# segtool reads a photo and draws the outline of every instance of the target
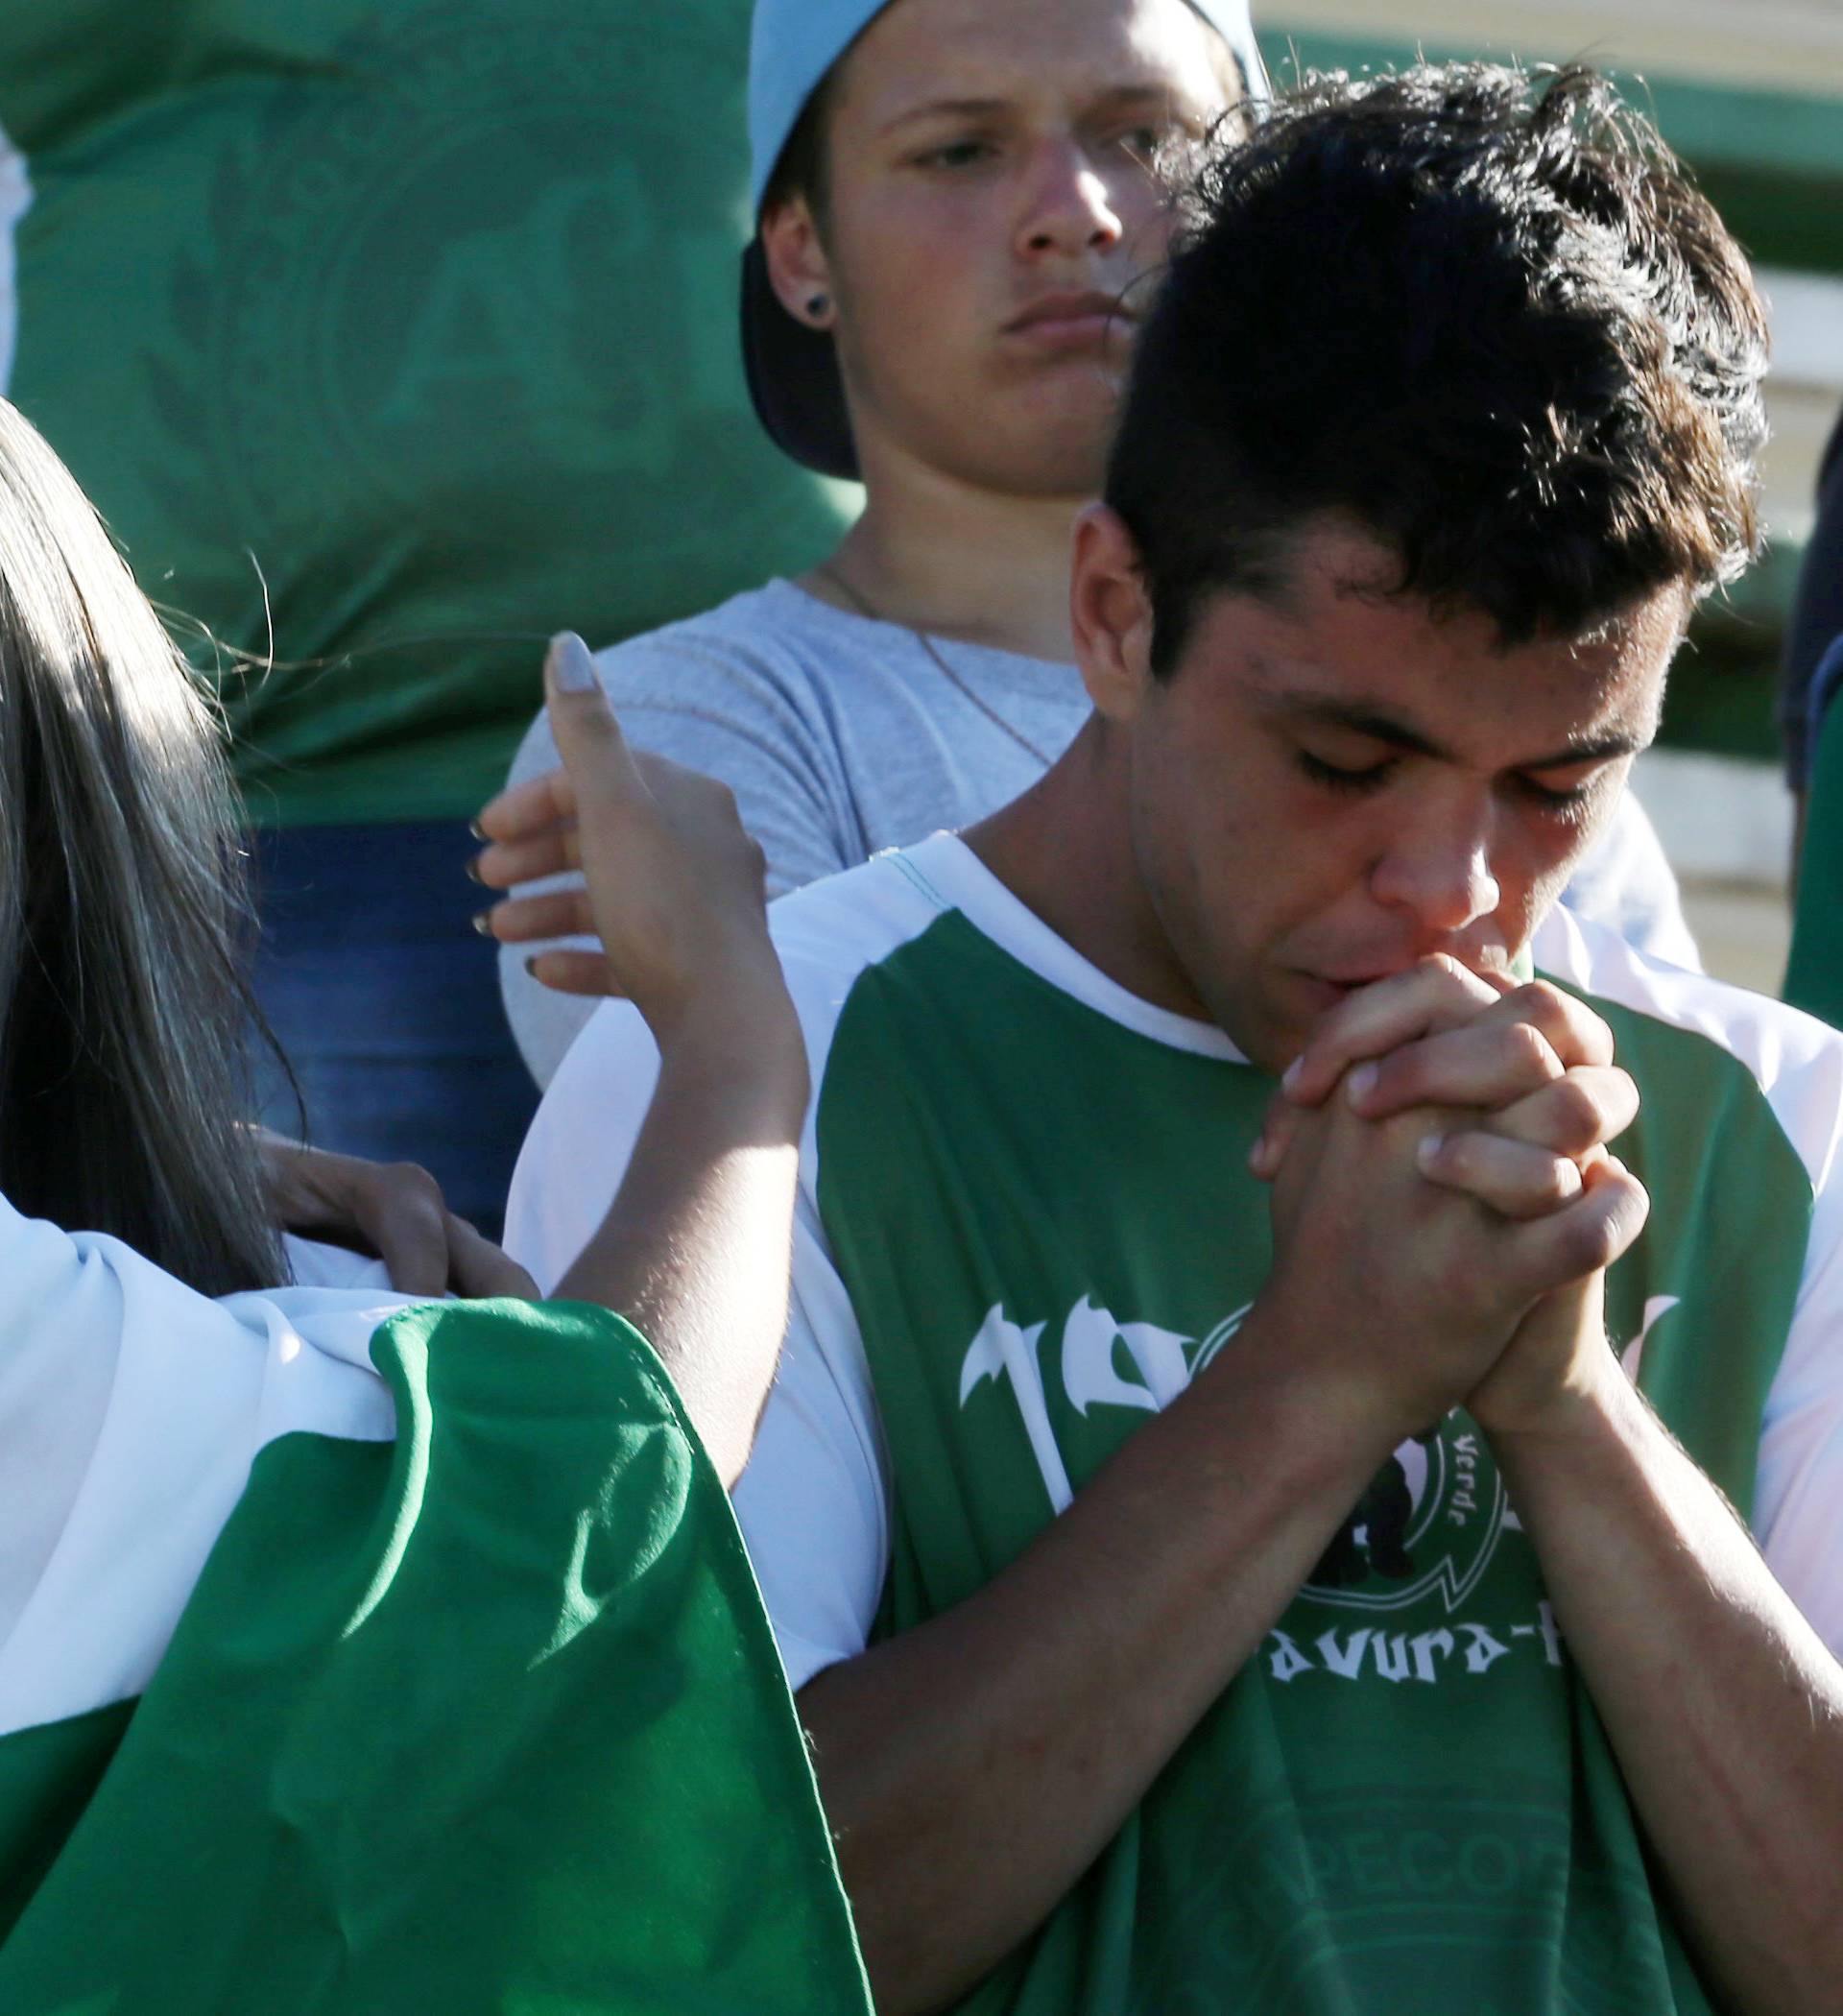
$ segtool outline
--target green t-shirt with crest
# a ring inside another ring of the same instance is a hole
[[[955,840],[944,835],[778,904],[775,932],[809,1034],[816,1077],[788,1356],[736,1504],[796,1686],[830,1661],[954,1608],[1012,1562],[1140,1425],[1227,1354],[1271,1263],[1266,1200],[1244,1162],[1273,1088],[1220,1034],[1128,996],[1048,931]],[[1436,2006],[1485,2016],[1580,2016],[1710,2008],[1614,1758],[1483,1434],[1455,1412],[1385,1464],[1315,1571],[1095,1863],[1041,1927],[965,2002],[972,2012],[1418,2016]],[[1644,1097],[1640,1119],[1619,1146],[1654,1198],[1648,1229],[1609,1279],[1610,1327],[1651,1404],[1759,1530],[1774,1567],[1834,1641],[1843,1631],[1832,1548],[1843,1457],[1811,1458],[1811,1421],[1843,1419],[1837,1202],[1828,1184],[1843,1099],[1843,1039],[1774,1004],[1658,966],[1558,913],[1536,946],[1543,969],[1594,999]],[[577,1043],[535,1127],[512,1207],[513,1241],[540,1273],[566,1260],[622,1152],[594,1139],[636,1067],[632,1017],[607,1011]]]
[[[496,788],[539,701],[543,638],[571,626],[599,647],[686,615],[823,554],[843,525],[840,495],[773,449],[749,410],[735,308],[748,210],[744,106],[749,0],[689,0],[650,8],[559,0],[24,0],[0,10],[0,386],[46,435],[123,541],[146,592],[183,614],[180,639],[222,687],[252,817],[285,824],[464,818]],[[235,650],[276,662],[246,669]]]

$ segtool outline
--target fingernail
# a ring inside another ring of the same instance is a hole
[[[528,975],[537,978],[538,955],[529,955],[524,962],[524,969]]]
[[[484,938],[491,938],[493,934],[491,924],[491,911],[484,911],[474,915],[470,920],[473,930]]]
[[[477,818],[467,822],[467,831],[477,841],[484,842],[489,838]]]
[[[465,872],[468,878],[485,887],[484,878],[480,871],[477,858],[469,858],[465,865]]]
[[[1437,1161],[1444,1145],[1444,1137],[1438,1134],[1431,1134],[1423,1138],[1417,1148],[1417,1164],[1424,1171],[1429,1170]]]
[[[1286,1067],[1281,1081],[1282,1089],[1289,1092],[1296,1088],[1303,1070],[1304,1059],[1303,1052]]]
[[[1360,1103],[1374,1088],[1379,1074],[1377,1067],[1372,1063],[1366,1063],[1356,1067],[1350,1074],[1347,1083],[1348,1097],[1352,1104]]]
[[[579,693],[592,690],[596,683],[594,661],[584,641],[576,633],[564,632],[552,637],[548,657],[548,672],[554,687],[562,693]]]

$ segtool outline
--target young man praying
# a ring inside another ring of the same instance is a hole
[[[1742,254],[1652,132],[1593,74],[1455,67],[1310,84],[1206,161],[1135,357],[1104,497],[1076,526],[1068,609],[1091,717],[1041,782],[959,836],[940,835],[786,898],[774,923],[813,1065],[787,1356],[736,1500],[805,1725],[881,2010],[1348,2012],[1817,2010],[1843,1980],[1843,1038],[1782,1006],[1659,964],[1557,903],[1657,727],[1667,667],[1695,603],[1753,550],[1765,325]],[[543,1281],[566,1266],[612,1193],[652,1071],[640,1020],[607,1005],[569,1053],[528,1139],[510,1207],[513,1248]]]

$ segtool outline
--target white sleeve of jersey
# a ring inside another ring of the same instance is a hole
[[[789,1331],[751,1459],[734,1491],[734,1503],[792,1686],[865,1647],[879,1600],[889,1555],[888,1466],[866,1355],[850,1299],[832,1263],[812,1196],[816,1150],[808,1118],[796,1219]],[[601,1006],[567,1052],[542,1100],[519,1158],[507,1208],[506,1248],[549,1294],[602,1221],[619,1187],[658,1079],[658,1049],[631,1004],[610,1002]],[[820,1074],[833,1012],[823,990],[798,972],[790,974]]]
[[[567,1052],[544,1094],[518,1156],[508,1199],[504,1241],[507,1252],[531,1273],[541,1294],[549,1296],[602,1223],[617,1192],[658,1079],[658,1049],[638,1012],[625,1001],[602,1002]]]
[[[751,1459],[734,1490],[734,1505],[793,1690],[823,1669],[866,1649],[890,1559],[888,1460],[864,1346],[848,1292],[835,1270],[804,1191],[797,1220],[789,1332]]]
[[[1843,1168],[1832,1163],[1830,1180],[1817,1190],[1803,1284],[1784,1352],[1768,1394],[1759,1451],[1754,1524],[1765,1559],[1779,1581],[1833,1652],[1843,1659]]]
[[[1781,1003],[1690,972],[1652,964],[1616,936],[1557,908],[1537,934],[1537,964],[1573,983],[1709,1037],[1749,1067],[1810,1180],[1814,1198],[1801,1285],[1787,1340],[1765,1404],[1755,1490],[1754,1529],[1773,1573],[1833,1651],[1843,1658],[1843,1038],[1823,1023]],[[1738,1210],[1747,1209],[1745,1170],[1732,1176]]]

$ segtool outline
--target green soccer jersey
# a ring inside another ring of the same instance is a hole
[[[251,814],[279,823],[464,818],[496,788],[538,705],[543,638],[568,625],[600,646],[685,615],[824,553],[843,523],[838,493],[773,449],[749,410],[736,330],[739,262],[748,218],[744,98],[748,0],[13,0],[0,11],[0,385],[46,435],[111,523],[149,594],[210,628],[180,633],[202,669],[221,679]],[[212,640],[276,662],[247,672]]]
[[[1150,1414],[1236,1342],[1270,1263],[1266,1197],[1244,1164],[1273,1087],[1216,1031],[1137,1001],[1081,959],[946,835],[785,900],[775,927],[815,1056],[790,1355],[736,1502],[794,1680],[956,1606],[1015,1559]],[[1418,2016],[1433,2005],[1487,2016],[1708,2009],[1709,2002],[1649,1866],[1647,1844],[1483,1434],[1456,1411],[1384,1465],[1295,1598],[1084,1880],[965,2005],[980,2012],[1234,2012],[1234,2016]],[[1536,948],[1545,971],[1594,999],[1643,1095],[1642,1117],[1619,1147],[1654,1198],[1648,1229],[1609,1280],[1610,1321],[1629,1371],[1699,1462],[1754,1521],[1777,1571],[1834,1643],[1843,1633],[1843,1592],[1831,1538],[1843,1499],[1843,1357],[1835,1197],[1827,1185],[1843,1099],[1843,1042],[1803,1017],[1642,958],[1557,912]],[[607,1102],[638,1107],[646,1079],[632,1020],[609,1009],[571,1051],[541,1111],[514,1192],[512,1237],[542,1274],[565,1264],[618,1173]]]

